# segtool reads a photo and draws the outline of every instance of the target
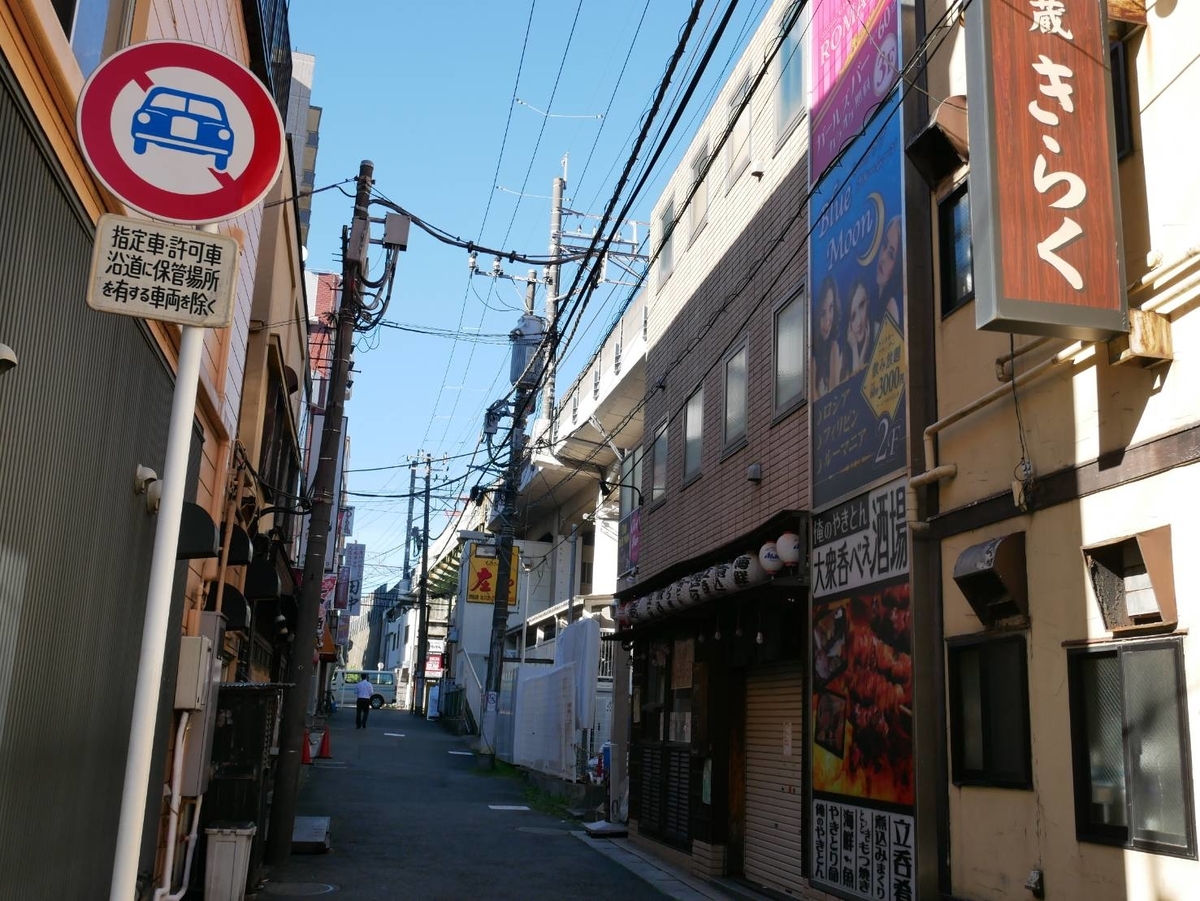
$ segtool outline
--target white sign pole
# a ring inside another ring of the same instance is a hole
[[[205,328],[183,326],[178,365],[168,431],[161,500],[157,520],[139,662],[110,895],[110,901],[130,901],[136,897],[136,883],[162,677],[174,577],[177,564],[178,542]],[[202,230],[216,232],[216,226],[205,226]]]

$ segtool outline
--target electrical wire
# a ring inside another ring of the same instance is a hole
[[[664,368],[664,373],[676,369],[712,329],[720,317],[749,285],[767,259],[782,243],[787,234],[806,210],[816,188],[811,187],[798,205],[797,211],[785,224],[783,229],[761,257],[747,267],[747,274],[742,283],[713,314],[700,330]],[[769,299],[775,296],[773,290],[788,268],[788,264],[805,252],[813,228],[811,224],[798,242],[791,256],[776,268],[777,274],[735,329],[730,330],[731,337],[720,353],[711,355],[713,360],[700,377],[701,382],[721,363],[727,350],[740,336],[754,314]],[[941,31],[934,52],[942,45],[948,32],[941,32],[942,26],[953,10],[948,10],[930,30],[921,45],[913,53],[885,97],[890,96],[898,83],[904,84],[900,100],[907,96],[913,84],[902,75],[915,66],[919,70],[927,66],[931,42]],[[885,104],[880,104],[855,137],[859,139],[878,124],[880,128],[863,151],[864,156],[884,133],[884,128],[902,106],[902,102],[891,105],[881,122],[875,122]],[[585,465],[595,459],[602,448],[598,447],[546,491],[550,495],[581,473]],[[644,395],[621,421],[609,429],[610,434],[618,436],[627,424],[646,407],[649,395]],[[857,141],[851,140],[831,162],[827,172],[832,172]],[[667,426],[674,422],[686,407],[686,398],[674,410],[668,411]],[[850,170],[830,196],[832,201],[849,182],[854,173]],[[966,9],[973,0],[966,0],[962,8]],[[820,215],[810,217],[810,221],[819,221]]]

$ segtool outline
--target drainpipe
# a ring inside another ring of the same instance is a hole
[[[569,589],[567,615],[568,625],[573,621],[573,603],[577,582],[576,570],[577,564],[577,533],[578,525],[572,523],[570,539],[570,564]]]
[[[996,401],[1006,397],[1017,388],[1039,377],[1049,370],[1070,362],[1087,347],[1093,346],[1078,340],[1053,356],[1013,378],[1010,384],[1001,385],[929,425],[923,432],[924,454],[927,470],[910,478],[906,490],[906,502],[909,528],[920,535],[928,530],[928,523],[918,518],[916,489],[942,480],[956,477],[958,469],[956,464],[938,464],[935,437],[939,432]]]
[[[996,376],[998,381],[1005,382],[1011,381],[1013,374],[1012,364],[1015,359],[1043,346],[1052,339],[1047,336],[1034,339],[1012,351],[996,358]]]
[[[189,889],[190,875],[194,854],[198,839],[198,831],[203,795],[197,797],[193,812],[191,829],[186,839],[187,846],[184,869],[182,876],[180,888],[174,893],[166,896],[162,901],[180,901]]]
[[[1177,299],[1184,294],[1200,285],[1200,271],[1189,277],[1142,304],[1139,309],[1144,312],[1156,311]]]
[[[1160,263],[1154,266],[1150,271],[1127,287],[1127,293],[1132,294],[1139,293],[1154,282],[1162,280],[1171,272],[1188,262],[1194,257],[1200,254],[1200,243],[1190,247],[1183,253],[1166,264]]]
[[[171,787],[170,807],[166,845],[166,850],[161,887],[155,891],[153,901],[160,901],[165,896],[169,894],[173,875],[174,860],[181,800],[180,795],[185,744],[190,718],[190,711],[185,710],[181,714],[176,737]]]

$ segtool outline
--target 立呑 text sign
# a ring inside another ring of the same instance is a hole
[[[77,123],[80,145],[89,168],[112,193],[130,207],[157,219],[183,224],[207,224],[231,219],[260,202],[279,175],[284,153],[284,131],[278,108],[261,81],[238,61],[200,44],[166,40],[137,43],[107,58],[89,77],[78,98]]]
[[[1114,128],[1110,109],[1108,55],[1103,3],[1089,0],[976,0],[967,10],[971,211],[977,328],[1101,341],[1128,329],[1116,172]]]
[[[98,311],[173,322],[196,327],[225,327],[231,324],[239,250],[238,241],[228,236],[107,214],[98,223],[87,296],[88,306]]]

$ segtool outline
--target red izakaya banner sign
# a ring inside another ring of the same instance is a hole
[[[1101,340],[1128,329],[1122,253],[1108,49],[1102,0],[975,0],[967,9],[971,208],[977,327],[991,330]]]

